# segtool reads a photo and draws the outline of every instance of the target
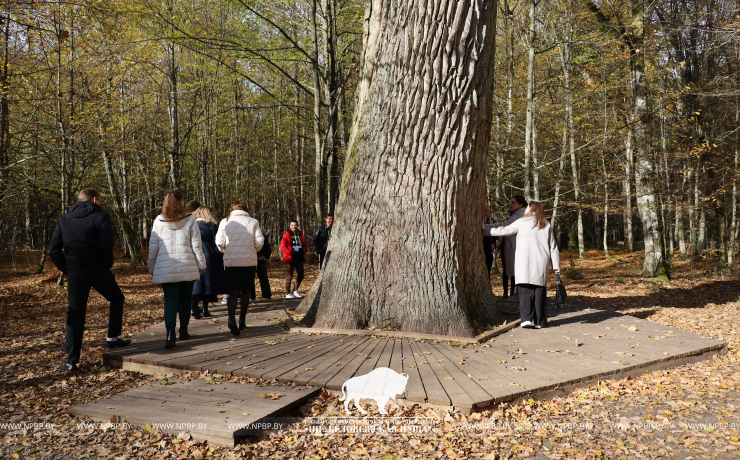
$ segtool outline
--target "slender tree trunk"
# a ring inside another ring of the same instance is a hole
[[[311,0],[310,17],[313,51],[312,61],[313,73],[313,82],[314,86],[313,90],[314,102],[313,120],[315,151],[315,163],[314,176],[315,180],[314,201],[317,222],[321,222],[324,214],[325,178],[325,172],[326,168],[321,133],[321,122],[320,118],[321,106],[321,86],[320,81],[321,71],[319,61],[319,50],[317,26],[316,20],[317,10],[317,0]]]
[[[300,124],[298,121],[298,116],[294,123],[294,135],[295,137],[293,146],[294,150],[296,181],[295,179],[293,188],[294,202],[294,210],[295,218],[298,222],[299,228],[303,228],[302,211],[302,194],[301,185],[302,155],[300,151]],[[300,93],[298,88],[295,89],[295,106],[300,107]]]
[[[565,97],[566,117],[568,125],[569,143],[569,152],[573,184],[577,214],[577,231],[579,256],[582,260],[586,258],[585,247],[581,199],[581,193],[578,166],[576,157],[575,146],[575,125],[573,116],[571,78],[572,70],[572,44],[568,38],[560,47],[560,54],[563,65],[563,71],[565,91]],[[570,37],[570,32],[567,32],[565,36]],[[566,27],[571,28],[570,22]]]
[[[632,192],[631,188],[632,182],[632,168],[634,157],[632,147],[632,127],[629,127],[625,141],[625,177],[623,184],[625,204],[623,217],[624,221],[625,241],[628,252],[634,252],[634,238],[632,216]]]
[[[167,74],[169,86],[168,99],[168,110],[170,126],[169,153],[168,151],[170,166],[169,175],[171,188],[175,189],[180,188],[181,182],[180,174],[181,168],[179,122],[179,105],[178,82],[178,75],[179,69],[176,59],[176,52],[174,43],[167,46],[168,61]]]
[[[479,216],[483,215],[487,151],[491,134],[495,25],[495,4],[482,0],[467,2],[442,0],[434,11],[423,7],[420,0],[372,0],[366,10],[363,54],[355,117],[344,171],[335,227],[328,249],[328,263],[298,310],[318,327],[339,328],[385,327],[395,325],[401,330],[471,337],[475,332],[473,321],[495,324],[500,318],[485,268]],[[433,45],[425,39],[426,35],[447,38]],[[422,112],[432,117],[429,123],[423,121]],[[419,31],[432,26],[422,37]]]
[[[558,214],[561,184],[567,152],[568,126],[566,121],[563,125],[563,135],[561,155],[560,157],[559,164],[558,174],[555,186],[553,209],[551,220],[551,225],[556,235],[556,240],[559,241],[560,233],[560,227],[558,221]]]
[[[736,142],[734,152],[734,158],[733,179],[731,205],[731,223],[729,233],[729,240],[727,256],[727,262],[732,269],[736,255],[737,234],[738,224],[737,199],[738,189],[737,185],[738,179],[738,165],[740,158],[740,96],[736,96],[736,102],[735,123],[739,130],[736,134]],[[740,45],[738,48],[738,60],[740,63]]]
[[[528,201],[532,200],[531,189],[531,174],[532,152],[534,98],[535,58],[535,40],[536,26],[535,22],[536,0],[529,0],[529,25],[527,38],[528,46],[528,61],[527,70],[526,111],[524,152],[525,150],[524,165],[524,196]]]
[[[637,202],[643,228],[643,237],[645,245],[645,256],[643,266],[643,275],[648,277],[667,276],[663,250],[663,244],[659,230],[659,220],[654,183],[656,176],[654,161],[650,156],[647,136],[645,132],[648,118],[647,97],[647,86],[645,81],[643,55],[634,55],[632,59],[633,105],[633,113],[635,122],[634,133],[637,156],[635,175]],[[632,13],[638,15],[641,21],[641,13]],[[639,49],[634,53],[638,54],[643,50]]]
[[[10,137],[10,119],[9,96],[9,60],[10,38],[10,13],[0,15],[0,26],[2,26],[3,46],[2,52],[3,58],[2,67],[0,70],[0,194],[4,193],[8,184],[9,173]]]
[[[340,113],[339,100],[339,84],[336,29],[336,6],[334,0],[322,0],[322,7],[325,17],[325,27],[323,27],[324,43],[324,56],[326,64],[325,91],[325,99],[328,106],[328,120],[326,140],[327,154],[327,194],[326,201],[328,214],[333,214],[337,199],[339,186],[338,179],[338,171],[339,117]]]

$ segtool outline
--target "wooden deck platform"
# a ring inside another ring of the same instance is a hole
[[[451,342],[403,338],[295,333],[287,332],[279,325],[280,309],[296,307],[297,301],[278,300],[251,303],[247,323],[248,329],[235,339],[228,334],[225,305],[212,308],[213,318],[190,321],[191,340],[178,341],[174,350],[163,349],[165,330],[163,323],[133,337],[132,346],[106,352],[103,357],[113,366],[155,374],[177,373],[189,370],[276,380],[338,391],[347,379],[368,373],[376,368],[387,367],[409,375],[406,391],[396,401],[455,407],[465,412],[497,403],[531,397],[544,398],[566,393],[575,388],[600,379],[619,378],[698,361],[727,351],[727,344],[648,321],[572,301],[563,311],[551,307],[548,327],[539,330],[515,328],[485,343],[462,346]]]
[[[289,409],[306,401],[320,392],[319,388],[274,386],[260,387],[253,384],[242,384],[200,379],[182,382],[177,379],[168,379],[160,383],[144,385],[108,398],[84,404],[70,406],[68,410],[72,414],[89,417],[104,424],[113,418],[125,420],[125,423],[142,427],[149,425],[161,431],[173,434],[187,432],[196,441],[207,441],[212,444],[231,448],[248,435],[279,428],[273,418]],[[270,393],[273,397],[261,397]]]

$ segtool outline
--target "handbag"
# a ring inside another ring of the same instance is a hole
[[[556,273],[556,295],[555,302],[558,309],[562,309],[562,305],[563,306],[567,299],[567,294],[559,273]]]

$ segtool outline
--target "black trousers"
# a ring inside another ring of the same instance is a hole
[[[271,298],[272,293],[271,292],[267,270],[267,263],[263,260],[259,260],[256,269],[256,274],[260,282],[261,292],[263,299]],[[256,299],[256,288],[253,288],[251,292],[250,291],[252,301]]]
[[[485,251],[487,273],[489,276],[489,282],[490,280],[490,275],[492,267],[494,260],[494,254],[493,252]]]
[[[108,331],[107,337],[118,337],[122,330],[122,317],[125,298],[118,285],[112,272],[106,269],[97,268],[84,270],[68,270],[67,274],[68,280],[68,310],[67,314],[65,347],[67,354],[67,364],[79,364],[86,317],[86,310],[90,289],[93,288],[110,303],[110,309]]]
[[[322,250],[324,251],[319,251],[319,269],[321,269],[323,265],[324,260],[326,255],[326,250]]]
[[[544,327],[547,323],[547,306],[546,287],[528,284],[518,284],[518,293],[520,300],[520,315],[522,321],[530,321],[539,326]]]

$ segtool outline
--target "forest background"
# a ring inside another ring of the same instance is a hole
[[[274,245],[291,219],[297,219],[308,236],[336,206],[351,125],[362,50],[364,6],[359,0],[263,1],[245,0],[137,1],[83,0],[75,2],[6,2],[0,12],[0,243],[14,258],[16,251],[45,249],[57,219],[75,201],[78,189],[93,186],[104,192],[104,207],[114,215],[119,244],[137,265],[163,197],[172,188],[181,188],[186,197],[214,207],[221,219],[234,199],[244,199]],[[504,219],[508,199],[516,193],[544,203],[561,247],[586,256],[586,248],[605,250],[620,244],[630,251],[645,249],[645,221],[656,232],[647,250],[659,256],[645,259],[645,275],[669,274],[672,257],[711,258],[719,273],[735,267],[738,247],[737,181],[740,150],[740,7],[732,0],[582,1],[499,0],[498,5],[493,133],[488,155],[487,198],[498,220]],[[433,42],[421,29],[419,39]]]

